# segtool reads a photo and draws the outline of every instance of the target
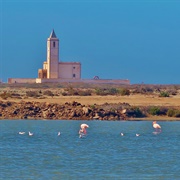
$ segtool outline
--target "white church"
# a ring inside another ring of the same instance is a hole
[[[39,69],[38,74],[38,78],[37,80],[39,83],[52,81],[53,78],[53,80],[62,79],[70,79],[68,80],[75,79],[77,80],[81,79],[81,63],[77,62],[59,62],[59,39],[57,38],[55,33],[54,30],[53,30],[50,35],[50,36],[47,40],[47,62],[46,60],[43,64],[43,69]]]
[[[8,83],[53,83],[70,82],[74,82],[95,83],[102,83],[121,84],[130,84],[130,81],[128,80],[116,79],[118,80],[108,79],[99,79],[96,75],[95,78],[89,79],[81,79],[81,63],[79,62],[65,62],[59,61],[59,41],[53,29],[50,35],[50,36],[47,40],[47,59],[43,64],[43,68],[38,70],[38,78],[33,78],[35,79],[29,78],[10,78],[8,79]]]

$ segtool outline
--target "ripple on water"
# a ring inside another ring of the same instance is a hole
[[[31,121],[27,120],[21,121],[5,121],[1,120],[0,125],[1,129],[0,134],[0,162],[1,178],[4,179],[82,179],[130,179],[179,179],[180,156],[179,147],[180,147],[179,136],[180,122],[160,122],[163,130],[160,134],[154,136],[151,121],[130,122],[104,121],[51,121]],[[87,130],[89,134],[84,138],[79,138],[78,133],[81,122],[86,123],[90,126]],[[28,131],[34,132],[34,136],[28,136]],[[18,134],[19,131],[24,131],[27,133],[23,135]],[[61,136],[56,136],[59,131],[61,132]],[[141,135],[136,137],[136,132]],[[123,132],[124,136],[119,135]]]

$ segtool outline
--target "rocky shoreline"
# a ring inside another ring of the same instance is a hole
[[[117,103],[119,104],[106,103],[102,105],[83,105],[80,103],[73,101],[75,102],[67,102],[63,104],[50,103],[34,102],[28,102],[22,101],[18,102],[4,101],[0,101],[0,119],[34,119],[43,120],[47,119],[51,120],[138,120],[136,119],[141,120],[147,119],[150,117],[142,110],[146,107],[143,107],[140,109],[136,107],[131,106],[127,103]],[[170,117],[164,116],[159,116],[167,119],[171,119]],[[153,116],[152,119],[158,119],[157,116]],[[178,117],[173,119],[178,120]]]

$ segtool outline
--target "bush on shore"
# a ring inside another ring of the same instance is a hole
[[[107,95],[122,95],[120,96],[130,95],[130,90],[126,88],[119,88],[121,89],[117,88],[96,88],[95,90],[95,94],[98,95],[104,96]]]
[[[130,94],[130,90],[126,88],[122,88],[121,90],[120,88],[120,95],[123,96],[127,96],[125,95],[129,96]]]
[[[168,110],[168,108],[164,107],[150,106],[151,107],[147,107],[147,113],[149,113],[151,115],[156,115],[154,116],[162,115],[166,115]]]
[[[115,88],[96,88],[95,90],[95,94],[98,95],[102,96],[109,95],[115,95],[119,94],[119,90]]]
[[[167,114],[168,117],[180,117],[180,110],[176,109],[168,109]]]
[[[26,96],[28,97],[32,97],[37,98],[41,96],[39,93],[40,92],[34,91],[26,91]]]
[[[169,93],[164,91],[160,92],[159,98],[160,97],[169,97]]]
[[[62,91],[62,95],[65,96],[91,96],[92,95],[92,91],[89,89],[76,89],[72,87],[68,87],[70,88],[65,89],[63,93]]]

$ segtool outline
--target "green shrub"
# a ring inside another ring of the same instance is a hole
[[[176,117],[180,117],[180,110],[176,110],[175,113],[174,117],[175,116]]]
[[[110,88],[109,90],[108,88],[109,94],[110,95],[115,95],[119,94],[119,89],[114,88]]]
[[[164,91],[160,92],[159,98],[160,97],[169,97],[169,93]]]
[[[51,92],[53,91],[47,90],[43,92],[43,95],[45,95],[53,97],[55,95]]]
[[[127,109],[127,115],[130,117],[143,117],[144,116],[142,112],[139,107],[129,107],[131,108]]]
[[[143,117],[143,114],[139,107],[135,107],[134,110],[134,116],[137,117]]]
[[[95,90],[96,95],[100,95],[103,96],[108,95],[107,91],[105,90],[107,89],[97,88]]]
[[[102,95],[100,96],[111,95],[115,95],[119,94],[120,90],[119,92],[119,89],[115,88],[96,88],[95,91],[96,95]]]
[[[95,109],[95,105],[93,104],[94,105],[90,105],[91,110],[92,109]]]
[[[155,107],[150,107],[148,111],[149,114],[154,115],[160,115],[160,108],[158,107],[153,106]]]
[[[174,117],[175,111],[174,109],[169,109],[167,112],[167,116],[172,117]]]
[[[172,117],[180,117],[180,110],[174,109],[169,109],[167,112],[167,116]]]
[[[120,89],[120,92],[119,92],[121,96],[130,95],[130,90],[126,88],[124,88]]]
[[[36,98],[41,96],[37,93],[39,92],[33,91],[27,91],[26,94],[27,97],[36,97]]]

